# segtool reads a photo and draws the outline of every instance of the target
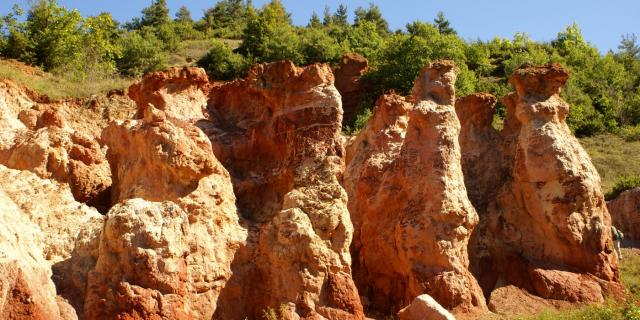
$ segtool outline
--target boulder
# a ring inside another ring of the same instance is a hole
[[[624,233],[625,237],[625,241],[636,245],[640,243],[640,188],[636,188],[622,192],[616,199],[607,202],[607,206],[612,218],[612,222],[614,226]]]
[[[424,294],[415,298],[413,302],[409,305],[398,312],[398,316],[400,320],[455,320],[455,317],[430,296],[426,294]]]
[[[422,294],[429,294],[444,307],[459,314],[484,313],[486,306],[479,285],[468,270],[467,242],[478,220],[478,216],[467,196],[462,170],[459,141],[460,125],[454,109],[454,85],[458,71],[451,61],[437,61],[423,69],[414,86],[413,97],[406,99],[395,96],[387,96],[380,99],[369,123],[349,147],[349,160],[344,180],[349,197],[349,205],[355,225],[357,237],[352,248],[354,255],[354,273],[360,293],[368,298],[371,308],[385,314],[396,312]]]
[[[337,180],[344,168],[341,132],[342,113],[340,96],[334,85],[333,74],[327,65],[317,64],[301,68],[288,61],[254,66],[250,69],[247,78],[212,87],[209,99],[209,121],[198,123],[211,139],[215,153],[231,174],[239,208],[250,232],[247,247],[237,255],[233,270],[234,276],[221,295],[215,319],[259,318],[264,310],[294,305],[296,316],[307,319],[357,319],[364,315],[351,275],[349,247],[353,231],[346,204],[346,193]]]
[[[338,65],[333,71],[335,78],[335,86],[341,95],[344,114],[343,119],[343,125],[353,125],[355,121],[361,105],[370,87],[360,81],[362,76],[369,70],[369,64],[367,58],[355,53],[350,53],[342,56]]]

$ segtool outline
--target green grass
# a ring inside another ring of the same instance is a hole
[[[97,94],[103,94],[114,89],[120,89],[128,87],[133,81],[127,78],[116,77],[105,79],[79,82],[70,80],[63,77],[44,72],[36,68],[28,66],[16,61],[0,59],[0,78],[6,78],[26,86],[40,94],[46,95],[54,99],[65,98],[69,97],[76,98],[86,97]]]
[[[579,139],[580,141],[589,154],[601,177],[603,182],[603,191],[607,193],[611,192],[621,177],[626,176],[640,175],[640,141],[628,141],[618,136],[611,134],[605,134],[592,137]]]

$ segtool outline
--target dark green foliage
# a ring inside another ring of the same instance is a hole
[[[435,25],[441,34],[456,34],[456,31],[450,26],[450,22],[446,19],[443,12],[438,12],[437,16],[434,20]]]
[[[117,64],[118,68],[122,74],[127,76],[138,77],[147,72],[158,70],[167,66],[167,53],[162,50],[163,46],[162,41],[155,36],[155,33],[148,29],[144,28],[141,30],[135,30],[124,34],[121,40],[121,44],[123,47],[123,53],[121,58],[117,60]]]
[[[246,27],[248,10],[248,6],[245,6],[242,0],[224,0],[216,2],[215,6],[206,10],[203,18],[196,23],[196,29],[207,34],[211,37],[233,39],[240,39],[244,28]]]
[[[611,192],[607,193],[605,197],[607,201],[612,200],[618,197],[624,191],[640,187],[640,176],[636,175],[632,175],[630,176],[624,176],[620,177],[618,181],[615,184]]]
[[[150,6],[142,10],[142,17],[140,21],[140,26],[146,26],[157,27],[161,26],[170,22],[169,9],[167,5],[166,0],[153,0]]]
[[[191,24],[194,22],[192,18],[191,13],[186,6],[181,6],[179,10],[176,14],[175,22]]]
[[[219,40],[214,40],[211,46],[211,50],[197,62],[198,65],[206,70],[208,75],[211,80],[231,80],[236,78],[245,76],[250,64],[250,60],[239,54],[233,53],[231,49],[223,42]]]
[[[332,21],[332,23],[337,25],[340,26],[347,26],[348,24],[348,10],[346,6],[342,4],[340,4],[333,16]]]
[[[381,35],[385,35],[389,33],[389,26],[387,21],[383,17],[379,7],[373,4],[369,4],[369,8],[358,7],[355,12],[354,26],[358,26],[365,21],[373,23],[375,25],[376,29]]]

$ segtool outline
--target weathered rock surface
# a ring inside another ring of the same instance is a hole
[[[231,275],[230,267],[236,251],[246,239],[246,231],[240,227],[230,176],[215,157],[209,140],[197,127],[181,120],[167,117],[165,113],[148,104],[143,119],[115,122],[103,131],[102,139],[109,148],[107,155],[113,174],[112,202],[118,205],[107,214],[107,222],[102,238],[98,263],[89,281],[90,291],[84,308],[86,316],[91,319],[120,316],[149,318],[162,316],[189,319],[212,318],[218,295]],[[111,276],[111,268],[118,269],[126,280]],[[139,227],[121,227],[119,221],[127,221]],[[127,273],[136,266],[141,269],[139,273]],[[137,198],[157,203],[128,201]],[[165,227],[168,233],[156,234]],[[102,300],[104,294],[114,299]]]
[[[353,231],[346,205],[346,194],[337,180],[343,169],[343,150],[340,136],[342,115],[340,96],[333,84],[333,76],[328,66],[319,64],[301,68],[295,67],[290,61],[253,66],[247,78],[211,88],[209,104],[210,121],[198,124],[210,135],[216,155],[231,173],[240,211],[245,218],[250,234],[247,246],[236,257],[233,270],[234,276],[222,293],[216,319],[258,318],[264,309],[293,304],[294,316],[308,319],[342,319],[361,318],[363,313],[356,289],[351,278],[349,247]]]
[[[343,119],[343,125],[353,125],[356,119],[359,109],[368,90],[368,86],[360,81],[361,77],[369,70],[368,60],[362,56],[354,53],[346,54],[342,57],[338,66],[333,71],[335,78],[335,86],[339,92],[342,98],[342,108],[344,112]]]
[[[439,61],[423,69],[414,86],[413,107],[400,97],[390,96],[381,98],[369,124],[349,148],[349,163],[345,175],[345,184],[349,197],[349,205],[358,235],[354,242],[354,272],[360,291],[370,302],[370,307],[385,312],[393,312],[410,303],[419,295],[427,293],[446,308],[458,313],[483,312],[486,308],[480,287],[468,270],[467,242],[478,219],[477,213],[468,199],[463,179],[459,142],[460,125],[453,105],[455,100],[453,87],[456,79],[455,65],[448,61]]]
[[[425,294],[423,294],[415,298],[411,304],[399,311],[398,314],[400,320],[455,320],[455,317],[430,296]]]
[[[111,173],[103,152],[100,146],[95,140],[68,127],[58,110],[49,108],[42,110],[32,109],[20,111],[19,118],[29,130],[23,130],[16,134],[14,143],[11,147],[0,152],[0,163],[14,169],[30,171],[45,179],[54,179],[62,183],[68,183],[76,200],[103,209],[108,209],[108,201],[111,183]]]
[[[462,152],[462,167],[468,196],[481,217],[485,214],[489,202],[494,199],[506,176],[503,166],[503,157],[501,147],[501,138],[498,132],[492,127],[494,110],[496,98],[490,94],[482,93],[476,93],[456,100],[456,113],[459,119],[461,126],[459,141]]]
[[[2,308],[0,317],[10,319],[19,318],[48,319],[75,319],[75,313],[62,297],[56,297],[56,291],[66,298],[74,294],[80,295],[83,288],[74,286],[73,278],[82,278],[90,268],[91,258],[85,261],[85,266],[76,264],[72,276],[70,270],[62,266],[76,262],[74,254],[79,244],[79,234],[102,227],[102,216],[95,210],[75,201],[68,186],[49,180],[41,179],[34,174],[26,171],[19,171],[0,166],[0,245],[0,297]],[[51,277],[57,283],[54,287]],[[53,275],[51,268],[55,265]]]
[[[565,120],[569,106],[557,95],[569,74],[557,64],[538,67],[526,65],[515,71],[510,80],[517,92],[504,98],[510,112],[514,112],[519,125],[513,123],[514,115],[508,116],[501,134],[504,166],[507,177],[495,200],[489,203],[486,215],[482,216],[471,245],[472,268],[487,296],[493,291],[497,283],[512,284],[543,298],[576,302],[602,302],[605,296],[619,295],[621,291],[616,261],[612,251],[610,228],[611,220],[602,195],[600,179],[587,154],[570,132]],[[505,173],[495,171],[486,174],[502,177]]]
[[[129,97],[135,101],[138,109],[135,117],[138,119],[144,117],[144,110],[146,110],[149,104],[158,109],[163,111],[171,118],[178,118],[184,120],[199,120],[205,117],[205,112],[207,104],[208,78],[204,69],[192,67],[186,67],[182,68],[174,67],[165,71],[161,71],[148,74],[130,87],[128,93]]]
[[[625,239],[635,243],[640,243],[640,187],[622,192],[616,199],[607,202],[607,206],[612,218],[613,225],[624,233]]]

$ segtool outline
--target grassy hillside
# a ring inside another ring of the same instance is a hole
[[[50,73],[45,72],[38,68],[29,66],[17,61],[0,59],[0,78],[6,78],[15,81],[28,87],[37,92],[48,96],[54,99],[69,97],[79,98],[107,92],[114,89],[121,89],[126,87],[133,83],[131,79],[119,77],[81,82],[67,79],[61,76],[56,76]]]
[[[615,135],[608,134],[579,139],[580,141],[589,154],[601,177],[603,182],[603,189],[605,193],[610,192],[618,179],[622,176],[629,175],[640,175],[640,141],[633,141],[629,142]]]

